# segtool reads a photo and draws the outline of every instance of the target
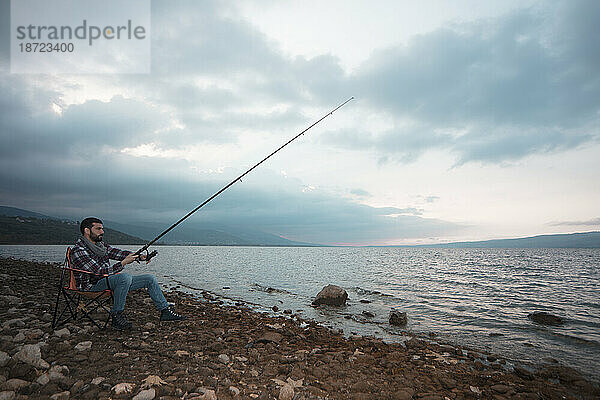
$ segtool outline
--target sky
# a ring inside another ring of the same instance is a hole
[[[596,1],[311,1],[152,1],[151,70],[149,74],[10,74],[10,5],[2,0],[0,9],[0,204],[78,220],[90,215],[124,223],[157,222],[169,225],[303,129],[352,95],[354,99],[191,217],[190,225],[217,224],[272,233],[296,241],[330,244],[365,245],[424,244],[600,230],[600,19],[600,2]]]

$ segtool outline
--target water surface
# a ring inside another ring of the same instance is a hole
[[[280,309],[291,309],[302,316],[345,331],[371,335],[393,341],[402,340],[401,329],[389,326],[387,320],[390,310],[395,308],[408,312],[409,320],[406,330],[421,334],[435,333],[440,339],[491,351],[512,359],[535,363],[547,356],[576,368],[598,380],[600,376],[600,249],[456,249],[388,248],[214,247],[194,247],[158,246],[159,255],[148,265],[131,264],[132,272],[153,272],[166,286],[181,284],[193,293],[199,293],[193,288],[208,290],[226,297],[262,305],[265,312],[275,305]],[[0,246],[0,255],[42,261],[60,262],[64,256],[65,246]],[[349,293],[348,305],[336,311],[310,308],[310,301],[322,287],[331,283],[344,287]],[[557,327],[540,326],[530,321],[526,316],[533,311],[546,311],[566,318],[567,324]],[[362,316],[363,310],[376,314],[371,318]],[[360,321],[345,319],[348,314]]]

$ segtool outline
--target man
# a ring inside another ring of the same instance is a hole
[[[131,252],[118,249],[110,246],[102,241],[104,232],[102,220],[92,217],[83,220],[80,225],[81,236],[76,243],[71,252],[71,261],[73,268],[91,272],[97,275],[108,275],[109,287],[113,291],[114,303],[111,311],[112,327],[118,330],[132,329],[132,323],[127,320],[123,314],[128,292],[137,289],[146,288],[154,304],[159,311],[161,321],[178,321],[186,319],[186,317],[176,314],[169,305],[165,298],[155,277],[151,274],[133,275],[126,272],[122,272],[125,266],[138,259],[145,260],[145,256],[140,257]],[[107,289],[106,278],[91,275],[84,273],[75,273],[77,289],[88,291],[102,291]],[[119,261],[111,266],[110,259]]]

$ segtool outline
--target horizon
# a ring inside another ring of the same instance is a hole
[[[269,233],[292,241],[347,246],[414,246],[600,231],[600,64],[595,39],[600,33],[600,3],[593,1],[488,1],[462,0],[450,3],[432,0],[417,4],[383,1],[375,8],[365,1],[263,2],[248,0],[232,3],[151,1],[151,72],[147,74],[23,74],[10,72],[10,1],[0,0],[0,203],[76,221],[92,214],[110,222],[172,224],[230,181],[351,95],[357,99],[333,114],[186,221],[190,226],[221,225]],[[120,63],[126,64],[129,56],[122,53]]]
[[[520,240],[563,235],[567,236],[593,234],[600,233],[600,231],[579,231],[554,234],[552,233],[521,237],[496,238],[481,240],[477,240],[446,242],[435,243],[417,244],[387,245],[377,245],[367,244],[363,245],[351,244],[329,244],[302,242],[290,241],[293,243],[287,244],[207,244],[190,241],[178,241],[170,242],[158,241],[153,245],[162,246],[221,246],[264,247],[421,247],[469,244],[485,243],[492,242],[516,241]],[[111,227],[111,224],[116,222],[107,220],[105,224],[103,220],[104,227],[146,241],[150,240],[150,238],[145,238],[125,232],[121,228]],[[79,220],[59,216],[45,215],[32,210],[22,210],[27,212],[32,212],[48,218],[54,218],[62,222],[66,221],[71,222],[79,222]],[[21,210],[17,207],[0,205],[0,208],[9,208],[17,210]],[[213,227],[204,228],[210,230],[227,228],[231,229],[231,227]],[[28,217],[22,215],[18,217],[37,219],[36,215]],[[279,237],[286,240],[291,240],[280,235]],[[134,223],[129,226],[141,226]],[[227,233],[235,234],[235,231]]]

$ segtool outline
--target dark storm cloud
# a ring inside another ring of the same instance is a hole
[[[449,27],[412,39],[408,45],[378,51],[353,74],[346,74],[335,56],[287,59],[275,45],[248,23],[220,15],[221,2],[152,2],[152,75],[97,76],[98,81],[137,93],[133,98],[114,97],[108,102],[91,101],[66,107],[61,117],[50,108],[62,95],[59,89],[50,90],[41,78],[8,74],[8,33],[0,40],[0,195],[1,203],[76,218],[94,213],[110,220],[167,222],[179,217],[228,181],[221,175],[209,180],[192,172],[186,160],[135,158],[118,150],[151,142],[167,150],[190,144],[234,142],[244,130],[265,131],[302,127],[308,120],[302,108],[329,106],[352,94],[358,97],[357,111],[386,113],[395,126],[379,134],[365,130],[332,132],[328,143],[333,146],[372,151],[382,160],[413,161],[429,149],[444,149],[456,154],[457,164],[475,161],[499,163],[537,153],[568,149],[597,138],[600,97],[600,59],[597,42],[600,2],[575,2],[553,3],[544,10],[524,10],[484,23]],[[455,224],[421,217],[418,208],[373,208],[319,191],[303,193],[301,182],[285,183],[282,177],[273,175],[236,185],[194,219],[251,227],[305,241],[329,243],[439,236],[462,229]],[[0,32],[8,32],[8,1],[1,1]],[[275,111],[244,111],[255,108],[283,105]],[[183,123],[184,127],[171,129],[173,122]],[[354,196],[368,196],[364,193],[354,189]]]
[[[521,158],[531,154],[569,149],[591,140],[598,140],[598,113],[600,109],[600,50],[596,39],[600,34],[600,3],[593,1],[552,3],[547,10],[521,10],[503,17],[475,24],[445,28],[413,38],[408,45],[390,48],[376,52],[351,79],[358,97],[397,118],[409,118],[414,126],[410,128],[395,128],[381,135],[361,134],[360,140],[340,134],[337,139],[338,145],[373,148],[384,153],[392,153],[400,160],[411,161],[430,148],[448,149],[457,155],[459,164],[472,161],[497,163]]]

